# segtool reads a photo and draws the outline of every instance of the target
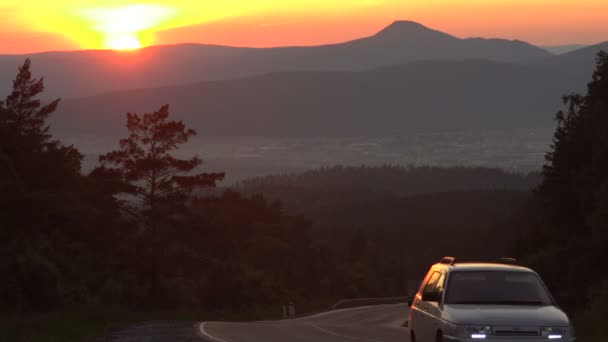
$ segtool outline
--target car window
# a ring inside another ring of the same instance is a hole
[[[447,286],[446,299],[446,304],[467,304],[520,305],[551,305],[552,301],[546,289],[536,274],[531,273],[508,271],[458,271],[450,273],[450,280]]]
[[[445,281],[445,274],[441,274],[441,275],[437,282],[433,292],[438,293],[444,291]]]
[[[426,294],[433,293],[435,289],[435,287],[438,281],[441,276],[441,272],[434,272],[432,276],[431,276],[429,280],[424,287],[423,292],[421,293]]]
[[[416,293],[422,293],[427,284],[431,277],[434,272],[431,268],[424,277],[422,281],[417,289]]]

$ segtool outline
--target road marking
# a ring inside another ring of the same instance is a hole
[[[380,340],[354,337],[346,335],[343,335],[330,330],[322,327],[315,323],[310,325],[320,331],[327,334],[337,337],[356,341],[375,342],[384,342]]]
[[[199,325],[199,329],[201,333],[204,337],[206,337],[212,341],[219,342],[229,342],[229,341],[216,337],[207,332],[205,328],[206,326],[209,322],[204,322]]]

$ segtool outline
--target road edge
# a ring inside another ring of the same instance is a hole
[[[216,337],[212,335],[206,330],[206,326],[210,323],[214,323],[212,322],[200,322],[202,323],[198,323],[198,330],[202,336],[208,339],[212,342],[229,342],[229,341]]]

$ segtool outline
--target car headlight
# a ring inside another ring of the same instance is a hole
[[[457,337],[475,339],[480,339],[480,340],[488,338],[492,333],[492,328],[489,326],[465,326],[453,325],[451,331],[451,335]]]
[[[542,329],[541,327],[542,336],[549,339],[554,340],[558,340],[574,336],[574,329],[570,327],[543,327]]]

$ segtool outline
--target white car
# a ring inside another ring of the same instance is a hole
[[[408,324],[411,342],[444,342],[451,341],[468,342],[485,340],[490,341],[504,341],[535,342],[546,340],[571,342],[575,340],[574,330],[568,317],[557,305],[537,273],[528,268],[505,263],[454,263],[455,259],[451,257],[446,257],[440,262],[432,266],[412,301],[408,317]]]

